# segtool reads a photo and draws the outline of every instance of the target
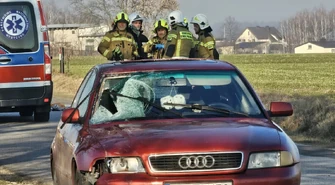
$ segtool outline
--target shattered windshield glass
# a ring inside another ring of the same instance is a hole
[[[221,71],[217,72],[213,71],[167,71],[165,72],[158,72],[136,73],[120,77],[106,77],[103,82],[98,99],[95,104],[94,112],[90,120],[90,124],[98,124],[110,121],[119,120],[162,119],[170,119],[184,117],[189,118],[232,117],[238,117],[242,116],[253,117],[263,117],[260,110],[253,97],[242,81],[236,73],[231,71]],[[208,107],[203,110],[202,107]]]

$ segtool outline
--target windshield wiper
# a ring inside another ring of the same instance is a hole
[[[214,112],[227,114],[229,115],[233,114],[240,115],[247,117],[249,117],[249,115],[245,113],[237,112],[226,109],[213,107],[211,106],[195,104],[182,104],[168,103],[164,103],[164,105],[176,106],[185,108],[189,109],[202,110],[210,111]]]
[[[135,100],[137,100],[144,103],[149,104],[149,105],[154,107],[164,112],[169,112],[178,116],[182,118],[183,118],[183,115],[178,112],[173,111],[162,107],[161,106],[156,104],[149,101],[145,98],[141,97],[132,97],[121,94],[115,91],[111,90],[110,93],[111,94],[115,96],[123,97]]]

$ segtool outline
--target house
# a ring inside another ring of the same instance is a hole
[[[95,52],[104,34],[109,30],[109,26],[95,26],[84,24],[52,24],[48,25],[48,29],[49,39],[52,50],[52,55],[58,54],[59,48],[63,47],[67,50],[71,50],[71,52],[80,51],[91,52]],[[76,53],[71,53],[74,55]]]
[[[258,27],[247,27],[237,39],[236,42],[236,44],[244,42],[259,42],[276,43],[281,43],[283,39],[280,32],[274,27],[262,27],[256,26]]]
[[[309,53],[335,53],[335,41],[328,41],[324,40],[322,41],[311,41],[300,45],[296,47],[295,48],[295,52],[296,54]]]
[[[216,40],[216,47],[217,51],[221,54],[226,54],[224,55],[230,54],[234,54],[234,44],[235,44],[234,42],[230,42],[225,40]]]
[[[245,54],[255,54],[268,53],[268,50],[269,44],[265,42],[243,42],[235,45],[235,53],[240,54],[244,53]]]
[[[235,43],[235,49],[236,53],[283,53],[285,48],[286,44],[283,39],[280,32],[274,27],[262,27],[256,26],[258,27],[247,27],[237,39]]]

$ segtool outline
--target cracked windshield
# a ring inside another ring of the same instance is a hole
[[[109,77],[105,78],[100,93],[93,115],[90,120],[90,124],[99,124],[107,121],[120,120],[125,120],[171,118],[178,118],[182,117],[191,118],[199,117],[203,118],[220,117],[261,117],[261,111],[249,91],[235,72],[213,72],[191,71],[179,71],[177,72],[161,72],[139,73],[120,78]]]

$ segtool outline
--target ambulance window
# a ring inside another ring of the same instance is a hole
[[[39,46],[38,45],[38,39],[34,9],[31,3],[25,2],[8,2],[4,3],[0,3],[0,46],[4,49],[11,53],[29,52],[33,52],[38,50]]]

